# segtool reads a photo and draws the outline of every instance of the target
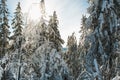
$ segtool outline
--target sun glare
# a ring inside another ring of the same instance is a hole
[[[38,4],[35,4],[34,6],[34,3],[32,7],[31,5],[29,12],[28,13],[30,18],[34,20],[35,20],[39,19],[41,15],[40,8]]]
[[[40,18],[42,14],[41,15],[40,1],[42,0],[35,0],[29,1],[31,0],[26,0],[22,3],[24,4],[23,7],[23,13],[27,13],[27,17],[32,20],[36,20],[35,21],[40,19]],[[55,0],[48,1],[50,0],[45,0],[45,6],[46,16],[47,18],[52,14],[55,9],[55,4],[51,3],[54,1]],[[25,5],[25,3],[26,3],[26,4]],[[51,1],[52,1],[52,2],[51,2]]]
[[[41,14],[40,9],[40,1],[38,0],[30,0],[32,1],[28,0],[24,0],[26,1],[23,1],[23,10],[22,10],[24,15],[24,13],[27,13],[27,17],[32,20],[36,20],[40,19]]]

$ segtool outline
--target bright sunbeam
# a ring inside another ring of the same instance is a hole
[[[40,19],[41,15],[41,14],[40,10],[41,12],[40,5],[40,0],[30,0],[32,1],[28,0],[22,1],[23,4],[22,9],[23,14],[26,14],[27,18],[35,21]],[[26,3],[26,4],[25,5],[25,3]]]
[[[67,0],[61,1],[63,0],[44,0],[45,2],[45,6],[46,18],[45,18],[48,22],[49,18],[49,15],[50,17],[53,13],[53,11],[56,11],[57,12],[57,16],[59,21],[59,28],[61,35],[61,36],[65,41],[66,43],[67,41],[67,36],[71,34],[72,32],[76,32],[78,34],[76,35],[79,41],[79,33],[78,33],[79,31],[80,21],[82,17],[82,14],[86,14],[86,10],[84,10],[88,7],[82,6],[85,4],[83,3],[78,4],[79,0]],[[26,21],[26,23],[30,20],[34,21],[35,22],[40,20],[41,15],[41,11],[40,4],[41,0],[21,0],[21,5],[23,14],[25,14],[24,17]],[[84,2],[82,1],[86,1],[84,0],[80,0],[80,1]],[[86,7],[82,9],[81,7]],[[74,20],[74,24],[73,22]],[[67,30],[69,31],[66,31]]]
[[[31,6],[30,7],[28,14],[29,18],[33,20],[38,20],[40,17],[41,16],[40,7],[38,4],[34,4]]]
[[[27,17],[30,19],[35,21],[40,19],[40,18],[42,14],[41,15],[41,10],[40,1],[42,0],[36,0],[32,1],[26,0],[23,2],[28,4],[24,4],[23,7],[23,13],[27,13]],[[46,17],[50,17],[48,16],[52,14],[52,13],[55,9],[53,8],[55,8],[54,4],[49,1],[47,1],[45,0],[45,5]],[[47,2],[47,6],[46,4]],[[48,5],[48,3],[49,3],[49,4]]]

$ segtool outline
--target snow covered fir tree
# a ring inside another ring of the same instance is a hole
[[[69,68],[71,73],[74,78],[74,80],[76,80],[78,76],[80,73],[80,68],[81,70],[80,65],[80,60],[78,51],[77,46],[77,42],[76,38],[75,33],[71,33],[73,34],[70,36],[68,36],[67,47],[68,50],[67,51],[64,55],[64,58]]]
[[[119,22],[120,20],[119,13],[116,9],[115,7],[116,3],[118,4],[117,0],[89,0],[90,6],[88,9],[88,11],[90,15],[85,21],[85,26],[84,26],[89,32],[90,33],[86,35],[85,41],[87,41],[87,47],[85,63],[84,63],[87,73],[86,75],[89,75],[89,78],[87,79],[92,80],[96,79],[99,80],[110,80],[114,77],[119,74],[120,70],[118,66],[119,66],[119,43],[119,27],[120,29]],[[84,74],[83,77],[85,76]],[[119,7],[118,5],[117,7]],[[117,78],[116,80],[118,80]]]
[[[9,13],[7,7],[6,0],[1,0],[0,3],[0,58],[2,58],[8,51],[8,47],[9,41],[8,43],[9,39],[9,34],[10,34],[8,22],[8,17]]]
[[[11,40],[14,40],[14,42],[15,44],[13,46],[11,45],[11,49],[13,47],[13,50],[14,50],[20,47],[21,47],[21,42],[23,42],[21,41],[22,40],[22,27],[23,27],[23,21],[22,20],[23,19],[22,12],[21,12],[21,6],[20,6],[20,2],[19,1],[17,6],[16,11],[14,14],[15,14],[13,20],[12,20],[12,26],[13,26],[13,29],[14,31],[13,31],[13,35],[11,36]],[[17,41],[19,41],[17,42]],[[18,46],[20,46],[18,47]],[[18,43],[18,44],[17,44]]]
[[[24,8],[21,2],[18,2],[15,9],[14,14],[9,13],[9,8],[7,2],[7,0],[0,0],[0,80],[120,80],[120,24],[120,1],[118,0],[88,0],[88,2],[89,6],[87,10],[89,14],[89,15],[85,16],[81,15],[82,16],[80,29],[79,34],[79,40],[78,40],[76,35],[74,34],[77,32],[69,34],[67,41],[67,45],[64,49],[63,45],[65,42],[62,38],[60,28],[58,28],[64,25],[61,25],[62,19],[59,19],[59,12],[52,10],[52,14],[48,14],[47,11],[44,0],[40,0],[39,7],[39,9],[40,15],[36,21],[32,20],[29,15],[24,15],[23,10]],[[34,4],[37,5],[37,3]]]

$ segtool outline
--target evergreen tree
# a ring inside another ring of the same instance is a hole
[[[44,44],[47,38],[46,32],[47,26],[44,19],[41,17],[40,21],[38,23],[30,22],[24,30],[23,33],[25,38],[25,42],[24,46],[26,47],[24,47],[25,51],[29,54],[28,56],[31,56],[29,55],[33,53],[34,53],[35,50],[43,44]]]
[[[88,9],[89,14],[90,12],[90,16],[86,19],[86,23],[85,25],[88,31],[91,31],[87,36],[85,41],[88,41],[88,44],[89,48],[87,48],[87,53],[85,63],[86,70],[91,74],[92,74],[93,79],[104,80],[109,80],[113,78],[117,72],[116,69],[116,65],[115,63],[117,52],[119,49],[119,34],[118,36],[119,28],[119,22],[120,18],[118,14],[116,12],[118,8],[116,9],[115,7],[116,3],[115,3],[117,0],[116,1],[112,0],[89,0],[90,5],[91,4],[89,8]]]
[[[5,80],[16,80],[14,79],[19,80],[20,80],[21,65],[22,61],[21,63],[22,59],[22,54],[23,56],[22,52],[23,54],[22,50],[22,46],[21,48],[23,39],[22,32],[22,25],[23,27],[22,14],[20,4],[20,2],[18,2],[18,3],[15,14],[14,19],[11,21],[13,21],[12,24],[14,30],[14,34],[13,34],[12,38],[14,41],[14,49],[13,50],[15,51],[12,51],[12,54],[9,54],[13,57],[10,59],[9,58],[9,62],[5,65],[6,70],[5,71]],[[15,56],[15,58],[18,58],[16,59],[12,58]],[[11,58],[8,56],[7,56],[7,57]],[[13,73],[14,71],[15,73],[16,74]]]
[[[55,48],[54,43],[48,42],[47,42],[43,44],[36,50],[35,54],[33,54],[32,59],[32,65],[33,71],[32,73],[34,74],[32,78],[33,80],[39,78],[41,80],[72,80],[72,78],[70,76],[69,71],[66,64],[65,63],[61,56],[62,52],[61,54],[61,51],[58,52]]]
[[[54,43],[55,46],[58,51],[61,50],[61,44],[65,43],[64,42],[61,38],[58,28],[58,22],[57,18],[56,11],[54,11],[53,15],[50,19],[48,27],[48,39],[49,41]]]
[[[88,45],[86,44],[88,44],[86,40],[85,42],[85,39],[89,33],[89,32],[86,27],[85,24],[86,18],[87,20],[86,16],[82,16],[82,22],[81,20],[82,25],[81,25],[79,33],[80,33],[80,38],[78,47],[78,51],[80,55],[81,58],[79,59],[83,60],[85,56]]]
[[[46,28],[47,30],[47,26],[44,19],[42,17],[40,21],[40,22],[36,24],[30,23],[25,29],[24,35],[26,40],[26,41],[23,47],[25,48],[26,52],[26,53],[23,57],[22,55],[22,59],[24,58],[24,60],[22,60],[21,72],[20,73],[20,79],[31,80],[71,80],[68,69],[64,61],[61,57],[62,51],[58,52],[55,47],[54,42],[45,40],[48,39],[47,33]],[[14,79],[18,79],[19,77],[16,77],[18,73],[15,72],[18,72],[18,68],[17,67],[21,65],[18,63],[14,63],[11,65],[12,64],[8,65],[11,67],[6,68],[15,76]],[[15,55],[13,55],[12,59],[16,60],[16,59]],[[14,51],[16,52],[14,54],[18,52]],[[32,54],[29,54],[30,53]]]
[[[74,36],[75,32],[74,34],[73,32],[71,36],[68,36],[68,43],[67,41],[68,51],[69,53],[74,52],[78,51],[77,50],[77,42],[75,34]]]
[[[16,15],[14,17],[13,20],[12,20],[13,22],[12,22],[12,25],[13,25],[13,30],[14,30],[14,33],[12,37],[15,40],[15,45],[14,45],[15,46],[14,49],[17,49],[21,47],[21,44],[20,44],[22,41],[21,41],[22,40],[22,26],[23,26],[23,21],[22,21],[22,12],[21,12],[20,2],[19,1],[17,6],[16,11],[14,14]],[[18,39],[19,39],[19,40]],[[18,42],[17,42],[18,41]]]
[[[9,33],[8,17],[9,12],[8,11],[6,1],[8,0],[1,0],[0,3],[0,38],[1,44],[0,42],[1,46],[1,48],[0,52],[1,50],[0,57],[3,57],[7,51],[8,49],[8,44],[10,43],[8,43],[10,31]]]
[[[79,55],[77,51],[77,42],[76,37],[73,32],[71,36],[68,36],[67,46],[68,50],[64,55],[65,56],[66,64],[67,62],[69,69],[70,67],[70,71],[72,75],[74,78],[74,80],[76,80],[76,79],[80,73],[80,64]]]
[[[89,77],[86,72],[84,64],[85,62],[85,58],[87,51],[88,47],[89,48],[88,44],[89,44],[87,40],[86,39],[87,35],[91,32],[89,31],[88,30],[85,25],[86,23],[86,18],[87,20],[86,16],[82,16],[81,23],[82,23],[80,29],[79,33],[80,31],[80,38],[78,48],[78,53],[80,56],[79,55],[80,61],[80,67],[79,65],[80,69],[80,73],[77,79],[80,80],[81,80],[85,77]]]

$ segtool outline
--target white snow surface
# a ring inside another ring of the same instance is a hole
[[[3,69],[0,64],[0,80],[1,80],[3,72]]]

